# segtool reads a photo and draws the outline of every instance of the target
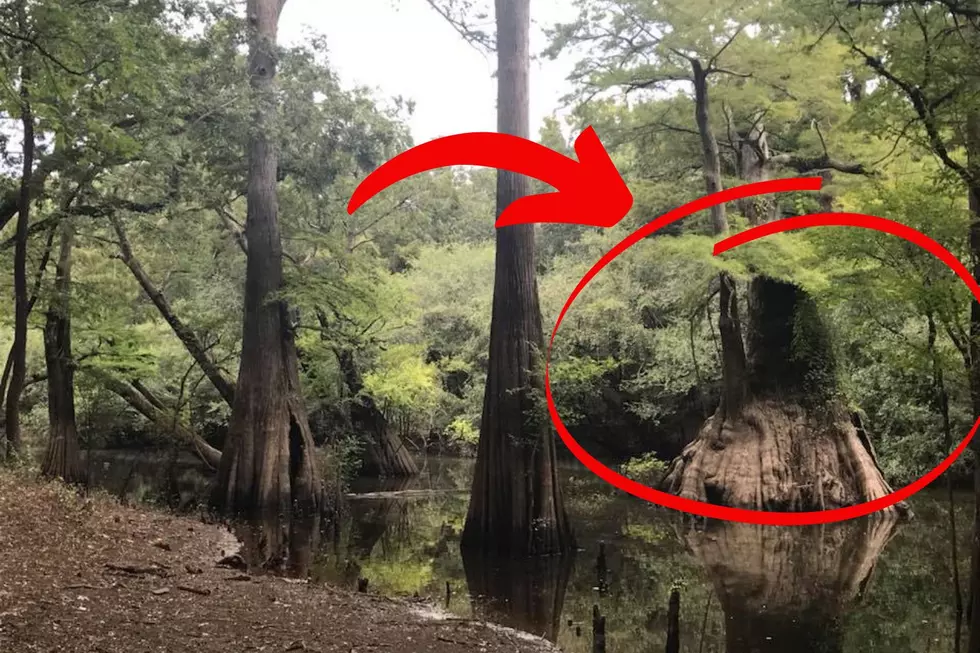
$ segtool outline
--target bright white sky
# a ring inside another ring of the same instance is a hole
[[[362,85],[374,88],[379,100],[401,95],[416,102],[415,113],[409,121],[416,144],[453,133],[496,130],[496,105],[495,54],[484,55],[465,42],[454,29],[423,0],[288,0],[280,18],[279,39],[285,46],[302,40],[306,26],[327,36],[330,64],[346,86]],[[575,61],[570,56],[554,61],[542,58],[532,62],[530,86],[531,136],[536,139],[543,119],[560,109],[560,98],[571,89],[566,79]],[[531,3],[532,17],[531,53],[538,56],[547,44],[540,28],[575,18],[575,11],[570,0],[537,0]]]

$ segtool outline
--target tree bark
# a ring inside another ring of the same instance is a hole
[[[723,415],[735,415],[740,411],[746,400],[748,381],[746,374],[746,359],[738,309],[737,286],[735,280],[727,274],[720,274],[719,279],[720,286],[719,299],[719,331],[722,349],[722,365],[723,387],[721,410]]]
[[[702,146],[703,160],[703,175],[707,194],[712,194],[722,190],[721,162],[718,145],[710,123],[709,106],[708,79],[709,74],[698,60],[692,60],[692,77],[695,93],[695,118]],[[710,208],[713,229],[714,233],[719,234],[724,233],[728,228],[725,204],[720,203]]]
[[[739,177],[747,183],[754,183],[768,180],[770,155],[766,130],[761,114],[754,116],[754,122],[743,134],[739,134],[737,146],[738,151]],[[771,219],[774,205],[770,197],[763,196],[744,198],[739,203],[740,209],[751,225],[756,225]]]
[[[35,144],[34,121],[30,95],[31,71],[26,61],[21,66],[20,92],[21,106],[21,119],[23,131],[23,163],[15,238],[14,273],[15,319],[14,339],[12,349],[13,361],[5,408],[5,424],[8,456],[17,456],[21,448],[20,399],[26,376],[26,355],[28,320],[28,296],[26,270],[26,255],[31,194],[31,182]]]
[[[41,470],[44,476],[61,478],[68,483],[82,482],[84,475],[80,455],[74,404],[74,362],[72,357],[70,312],[71,292],[71,254],[73,245],[74,229],[71,221],[66,219],[61,226],[60,250],[58,259],[53,293],[46,316],[44,335],[44,347],[47,375],[48,393],[49,439]]]
[[[246,7],[249,30],[249,71],[256,104],[249,148],[246,236],[248,247],[244,306],[242,355],[229,428],[228,444],[224,448],[213,498],[214,507],[233,513],[256,513],[269,510],[287,514],[294,510],[319,509],[323,493],[314,458],[314,444],[299,383],[298,359],[285,301],[279,296],[283,288],[282,247],[278,220],[277,175],[278,152],[275,141],[277,102],[275,79],[277,59],[276,37],[281,0],[249,0]]]
[[[130,242],[121,222],[115,214],[110,211],[109,218],[119,241],[120,253],[119,258],[124,262],[138,282],[143,290],[157,308],[162,316],[200,367],[214,387],[230,407],[234,404],[235,387],[233,382],[227,378],[210,356],[206,348],[195,333],[176,315],[163,293],[153,282],[142,267],[138,259],[134,256]]]
[[[488,369],[476,466],[461,546],[513,556],[564,553],[573,548],[573,537],[564,506],[556,465],[555,439],[540,400],[544,390],[540,363],[544,345],[534,261],[534,225],[520,225],[497,229],[494,285]],[[496,0],[498,75],[498,131],[525,138],[529,137],[529,0]],[[497,215],[529,192],[528,178],[500,170],[497,177]]]
[[[378,408],[372,398],[359,396],[364,387],[362,377],[354,358],[354,352],[348,349],[336,349],[336,354],[339,366],[350,395],[350,415],[351,425],[355,432],[362,436],[367,446],[366,457],[361,470],[365,474],[386,477],[416,476],[419,471],[414,459],[399,434],[391,430],[384,415]]]

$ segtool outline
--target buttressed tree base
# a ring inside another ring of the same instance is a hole
[[[726,366],[724,373],[725,392],[718,410],[706,420],[695,438],[671,464],[662,483],[665,490],[682,497],[709,503],[753,510],[804,511],[825,510],[865,503],[893,492],[881,473],[873,448],[857,417],[848,412],[836,384],[836,366],[831,342],[813,300],[803,290],[791,283],[760,277],[750,281],[745,363]],[[741,343],[740,335],[735,347],[723,339],[723,355],[728,361]],[[903,515],[909,511],[905,504],[886,509]]]

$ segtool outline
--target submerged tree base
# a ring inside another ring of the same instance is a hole
[[[705,422],[696,438],[671,465],[662,483],[664,491],[689,499],[738,508],[773,511],[809,511],[834,509],[863,503],[889,495],[893,491],[883,477],[870,442],[852,421],[848,412],[838,403],[831,403],[820,409],[809,409],[793,402],[769,399],[750,401],[733,416],[725,416],[721,409]],[[903,502],[885,510],[904,515],[910,511]]]

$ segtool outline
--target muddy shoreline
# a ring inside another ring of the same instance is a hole
[[[59,483],[45,483],[23,473],[0,471],[0,650],[11,653],[52,652],[80,653],[161,652],[316,651],[320,652],[425,651],[444,653],[467,651],[536,653],[559,650],[546,640],[492,624],[449,616],[428,602],[357,593],[305,581],[217,566],[218,561],[237,550],[238,541],[225,527],[147,507],[126,507],[101,492],[82,497]]]

